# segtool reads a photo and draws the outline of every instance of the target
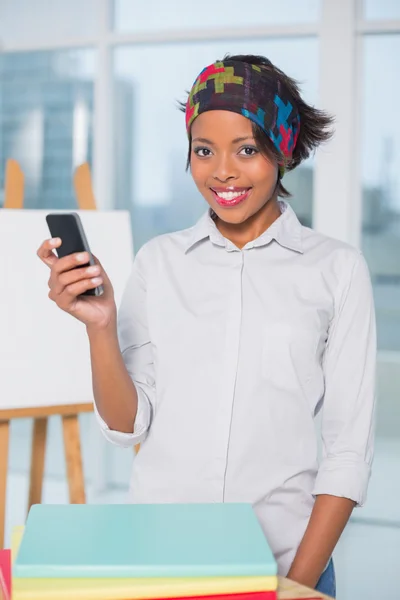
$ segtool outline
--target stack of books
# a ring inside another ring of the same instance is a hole
[[[130,505],[36,505],[31,508],[13,565],[13,600],[136,600],[176,598],[231,600],[276,600],[277,582],[277,565],[251,506],[247,504],[136,504]]]

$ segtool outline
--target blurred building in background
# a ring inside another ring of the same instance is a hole
[[[73,168],[85,161],[92,162],[93,122],[92,124],[94,86],[92,80],[79,79],[76,75],[77,60],[73,55],[64,57],[45,52],[0,54],[0,125],[1,129],[0,162],[0,186],[4,188],[4,169],[6,159],[12,157],[19,161],[26,177],[25,196],[25,208],[69,208],[75,204],[71,175]]]

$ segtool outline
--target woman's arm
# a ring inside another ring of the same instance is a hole
[[[330,326],[323,362],[325,389],[321,429],[323,446],[323,456],[313,491],[316,501],[308,526],[289,573],[289,577],[314,587],[326,565],[355,506],[364,504],[372,464],[374,432],[376,351],[375,311],[369,273],[364,259],[361,253],[351,261],[344,259],[343,269],[347,271],[338,287],[335,299],[335,313]]]
[[[101,424],[104,430],[115,429],[126,439],[126,432],[132,436],[139,404],[143,405],[145,401],[140,402],[136,388],[123,359],[117,338],[116,311],[113,287],[105,271],[97,259],[96,264],[88,267],[89,257],[86,252],[76,253],[60,258],[52,252],[62,244],[61,238],[44,240],[37,252],[40,259],[50,268],[49,289],[49,298],[55,302],[59,308],[68,313],[86,325],[86,329],[89,337],[94,395],[98,410],[96,414],[100,414],[104,419]],[[121,312],[126,315],[125,321],[133,320],[143,324],[144,318],[139,315],[145,304],[144,297],[145,293],[142,278],[137,277],[137,267],[133,272],[127,289],[125,307]],[[103,283],[104,291],[101,297],[82,297],[81,293],[94,288],[99,283]],[[132,346],[136,340],[127,335],[127,342]],[[134,313],[131,307],[136,307],[138,314]]]
[[[348,259],[344,261],[348,274],[344,276],[335,298],[335,313],[329,328],[328,337],[322,364],[324,375],[325,387],[321,426],[322,448],[322,459],[312,494],[316,496],[324,494],[350,499],[360,506],[364,505],[370,475],[373,456],[375,415],[376,336],[375,311],[371,284],[368,269],[363,257],[360,253],[350,263]]]
[[[141,443],[145,438],[151,423],[155,396],[155,374],[152,345],[150,340],[147,313],[146,265],[147,263],[146,243],[138,252],[119,307],[118,318],[106,329],[102,331],[87,328],[90,345],[93,386],[95,401],[95,412],[99,419],[101,428],[106,438],[113,443],[127,447]]]
[[[313,511],[307,529],[288,574],[289,578],[309,587],[314,588],[327,564],[349,518],[355,505],[352,500],[326,495],[320,495],[316,499]]]
[[[108,427],[112,430],[124,433],[133,433],[138,404],[138,397],[136,389],[124,363],[119,346],[116,324],[114,320],[106,328],[98,330],[88,328],[88,333],[90,348],[93,388],[96,406],[99,414]]]

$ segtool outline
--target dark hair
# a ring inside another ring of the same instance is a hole
[[[249,64],[255,64],[275,75],[276,79],[282,82],[291,95],[300,115],[300,130],[296,145],[291,159],[285,162],[285,170],[289,171],[295,168],[313,152],[320,144],[329,140],[333,134],[333,117],[325,112],[305,103],[300,94],[298,82],[286,75],[269,60],[265,57],[257,55],[231,55],[227,54],[222,61],[230,60],[239,61]],[[252,126],[254,139],[260,152],[270,159],[277,162],[281,161],[282,157],[265,132],[253,121]],[[278,196],[287,197],[291,195],[285,188],[279,177],[278,186]],[[189,133],[189,148],[186,168],[190,168],[191,146],[191,137]],[[179,103],[181,111],[185,112],[186,103]]]

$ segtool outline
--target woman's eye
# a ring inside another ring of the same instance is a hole
[[[210,150],[207,148],[195,148],[194,151],[195,154],[200,157],[207,157],[211,155],[211,150]]]
[[[245,147],[241,149],[239,154],[246,156],[253,156],[258,153],[258,150],[256,148],[252,147]]]

